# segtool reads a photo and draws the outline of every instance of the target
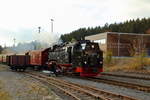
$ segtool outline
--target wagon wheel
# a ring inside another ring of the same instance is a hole
[[[15,69],[16,72],[17,70],[17,68],[13,68]]]
[[[23,68],[22,71],[23,73],[25,70],[25,68]]]
[[[9,69],[14,70],[14,67],[12,66],[9,67],[11,68]]]

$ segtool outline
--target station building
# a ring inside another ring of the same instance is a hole
[[[144,34],[128,33],[111,32],[104,32],[106,33],[101,33],[94,35],[84,37],[86,38],[84,39],[89,40],[99,43],[100,49],[103,50],[105,56],[106,52],[112,52],[112,56],[120,56],[129,57],[137,55],[141,53],[142,52],[146,53],[149,57],[150,55],[150,34]]]

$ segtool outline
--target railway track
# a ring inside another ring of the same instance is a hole
[[[135,79],[139,79],[146,80],[150,80],[150,77],[137,76],[126,75],[120,74],[122,75],[118,74],[106,73],[102,73],[102,75],[113,76],[118,77],[122,77]]]
[[[78,100],[138,100],[138,99],[131,97],[123,95],[110,92],[98,89],[94,87],[88,86],[86,86],[79,84],[74,83],[59,79],[51,77],[46,76],[41,74],[29,73],[25,73],[28,75],[32,77],[41,81],[46,82],[51,85],[55,87],[61,91],[62,91],[66,94],[72,97],[73,99]]]
[[[119,81],[108,79],[97,77],[86,78],[82,77],[83,78],[79,77],[72,77],[74,78],[78,78],[92,81],[96,82],[100,82],[113,85],[120,86],[133,89],[141,91],[148,92],[149,94],[150,90],[150,86],[146,86],[138,84],[126,82]]]
[[[150,75],[150,71],[140,70],[142,71],[136,71],[132,70],[134,71],[130,70],[131,71],[123,71],[129,73],[133,73],[145,75]]]

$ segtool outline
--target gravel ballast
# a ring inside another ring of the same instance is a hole
[[[104,75],[98,78],[105,79],[112,80],[124,82],[126,83],[126,82],[130,83],[139,84],[145,86],[150,86],[150,81],[149,80],[135,79],[131,78],[133,79],[129,78],[121,77],[112,76],[108,76]]]
[[[118,86],[110,85],[104,83],[100,83],[86,80],[74,78],[64,77],[58,77],[60,78],[68,81],[73,82],[84,85],[87,85],[88,87],[88,85],[98,88],[108,91],[115,93],[121,94],[124,95],[129,96],[140,99],[141,100],[150,100],[150,93],[148,93],[136,90],[126,88]]]
[[[0,65],[0,100],[61,100],[47,85],[43,84],[39,81],[23,74],[20,72],[13,72],[7,69],[8,66],[2,65]],[[6,69],[3,68],[7,67],[6,68]]]
[[[122,72],[118,71],[120,72],[103,72],[106,73],[110,74],[121,75],[132,76],[135,77],[133,76],[137,77],[141,77],[148,78],[150,79],[150,75],[141,74],[128,72]]]

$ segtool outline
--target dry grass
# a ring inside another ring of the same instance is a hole
[[[9,93],[4,90],[3,89],[4,83],[3,85],[2,81],[0,81],[0,100],[11,100],[11,95],[10,97]]]
[[[9,69],[9,67],[3,64],[0,64],[0,71],[5,71]]]
[[[112,53],[113,52],[110,51],[106,52],[106,53],[104,61],[105,65],[109,66],[111,64],[112,60]]]
[[[143,57],[139,56],[140,57],[125,58],[113,58],[111,64],[110,62],[109,66],[106,64],[104,64],[104,71],[124,71],[139,70],[145,70],[145,68],[150,66],[150,58]]]
[[[28,88],[26,92],[26,93],[30,98],[31,96],[33,97],[29,99],[34,100],[43,100],[44,97],[47,97],[52,98],[47,100],[60,100],[57,96],[53,94],[52,90],[48,87],[44,85],[37,81],[31,81],[33,82],[29,81],[31,82],[24,81],[24,79],[20,81],[24,82],[27,86],[26,88]],[[25,78],[25,80],[31,80],[29,78]],[[22,93],[20,96],[21,98]]]
[[[11,100],[11,98],[8,92],[4,91],[0,91],[0,100]]]

